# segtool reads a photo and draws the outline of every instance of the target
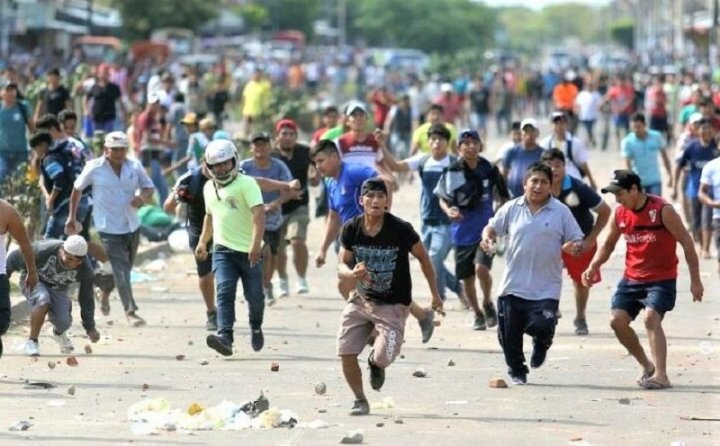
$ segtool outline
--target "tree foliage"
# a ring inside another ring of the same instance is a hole
[[[175,27],[195,29],[207,21],[216,17],[218,13],[221,13],[220,0],[111,0],[111,6],[119,10],[123,20],[123,28],[127,38],[132,39],[147,39],[153,30],[166,27]]]
[[[361,38],[370,46],[389,46],[420,49],[429,52],[454,52],[463,48],[488,46],[493,41],[495,27],[495,12],[483,4],[469,0],[420,0],[411,2],[406,0],[364,0],[358,3],[349,11],[352,15],[350,27],[357,32],[348,38],[348,42]]]
[[[264,7],[269,11],[269,20],[268,24],[272,30],[276,31],[290,29],[303,31],[309,39],[313,33],[313,22],[318,19],[320,11],[320,0],[256,0],[255,3]]]

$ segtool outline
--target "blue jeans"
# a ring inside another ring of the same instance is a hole
[[[215,244],[212,260],[215,278],[218,333],[233,339],[233,327],[235,320],[235,301],[238,280],[242,281],[243,293],[248,304],[249,316],[249,324],[252,329],[258,329],[262,327],[264,311],[264,295],[262,281],[263,266],[261,261],[251,267],[248,254]]]
[[[647,194],[659,196],[662,196],[662,184],[660,183],[654,183],[656,184],[644,185],[643,184],[643,188]]]
[[[136,232],[124,234],[111,234],[100,232],[99,236],[104,246],[109,258],[113,271],[114,280],[125,311],[127,313],[136,311],[138,308],[134,300],[131,283],[131,271],[137,252],[139,244],[139,230],[134,231]]]
[[[422,241],[427,250],[435,271],[437,288],[441,298],[445,301],[445,289],[447,288],[457,294],[460,289],[460,283],[456,278],[445,266],[444,262],[452,247],[450,236],[450,225],[446,224],[432,225],[423,222],[421,231],[422,233]]]
[[[168,187],[166,179],[163,174],[161,165],[159,160],[153,158],[150,162],[150,177],[155,187],[159,197],[159,202],[160,204],[164,203],[167,198],[168,194]]]
[[[50,215],[45,228],[44,235],[44,239],[65,239],[65,225],[68,217],[69,209],[69,198],[54,208],[52,214]],[[83,195],[78,205],[76,218],[83,226],[83,230],[81,234],[86,240],[89,239],[89,226],[90,222],[88,217],[90,216],[91,208],[89,196]]]
[[[28,153],[25,151],[12,151],[10,152],[0,152],[0,182],[3,182],[10,176],[18,174],[17,169],[23,163],[28,161]]]

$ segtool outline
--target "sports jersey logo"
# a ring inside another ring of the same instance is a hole
[[[622,229],[626,228],[626,224],[625,221],[621,221],[619,224],[619,228]]]
[[[657,211],[653,209],[649,211],[649,216],[651,220],[653,223],[656,221]]]
[[[235,210],[239,209],[238,208],[238,202],[236,198],[234,197],[228,197],[226,200],[226,201],[231,208]]]

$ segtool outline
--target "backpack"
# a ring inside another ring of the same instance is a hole
[[[567,144],[567,160],[577,167],[580,174],[583,179],[586,175],[579,164],[575,162],[573,153],[572,138],[565,140]],[[551,135],[548,145],[548,150],[553,149],[553,139]]]

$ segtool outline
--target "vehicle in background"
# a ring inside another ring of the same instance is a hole
[[[154,43],[164,44],[168,46],[171,53],[174,57],[191,54],[196,51],[195,44],[195,35],[190,29],[168,27],[155,30],[151,33],[150,41]]]
[[[123,52],[123,45],[121,40],[115,37],[101,36],[82,36],[74,39],[74,46],[79,47],[84,55],[86,61],[93,63],[106,62],[114,62],[119,59]]]

